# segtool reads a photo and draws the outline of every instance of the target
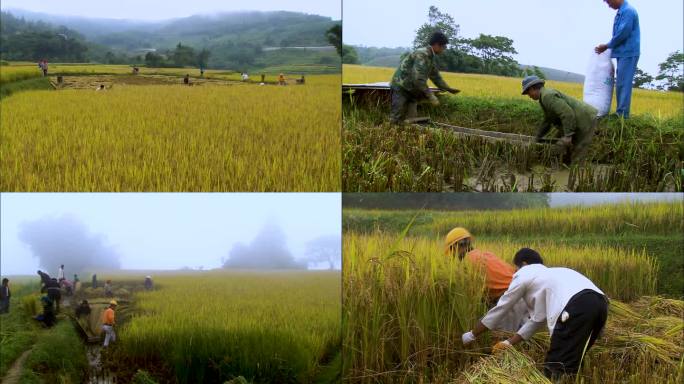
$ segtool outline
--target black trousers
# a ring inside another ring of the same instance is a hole
[[[564,309],[570,316],[564,323],[560,317],[555,326],[544,364],[544,372],[547,377],[555,379],[565,375],[575,375],[579,370],[583,354],[587,350],[594,344],[606,322],[608,310],[608,301],[604,296],[592,290],[583,290],[572,297]]]
[[[57,287],[51,287],[47,289],[47,296],[52,300],[55,305],[57,313],[60,309],[61,293],[60,289]]]

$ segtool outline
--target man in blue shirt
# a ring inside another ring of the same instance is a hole
[[[617,59],[616,91],[617,97],[617,115],[627,118],[629,117],[633,79],[636,71],[640,53],[640,32],[638,15],[636,10],[626,0],[604,0],[610,8],[618,10],[614,21],[612,39],[606,44],[600,44],[595,49],[596,53],[601,53],[610,48],[612,50],[611,57]]]

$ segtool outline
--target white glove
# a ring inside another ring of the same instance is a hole
[[[471,332],[473,331],[468,331],[462,335],[462,341],[464,345],[467,345],[475,341],[476,340],[476,336]]]

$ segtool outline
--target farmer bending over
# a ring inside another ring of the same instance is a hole
[[[472,343],[481,334],[489,329],[495,329],[497,325],[518,302],[525,302],[531,317],[512,337],[493,346],[494,354],[525,340],[529,340],[546,322],[551,338],[544,364],[544,372],[547,377],[555,379],[565,375],[575,375],[579,370],[583,354],[593,345],[605,325],[608,311],[608,300],[602,291],[587,278],[576,271],[566,268],[549,268],[543,265],[543,261],[538,252],[528,248],[523,248],[516,253],[514,260],[517,270],[509,287],[495,306],[481,319],[473,330],[461,335],[464,345]]]
[[[47,296],[41,297],[41,302],[43,306],[43,313],[36,316],[33,318],[38,321],[43,323],[43,325],[47,327],[51,327],[55,324],[56,320],[55,314],[53,308],[53,301]]]
[[[508,288],[515,272],[514,267],[508,264],[492,253],[473,248],[472,236],[465,228],[457,227],[449,232],[445,239],[445,253],[447,256],[458,257],[459,262],[465,260],[469,263],[482,267],[486,275],[487,295],[486,300],[487,308],[491,309]],[[498,324],[497,330],[502,330],[512,332],[516,331],[524,322],[527,318],[527,309],[524,303],[515,306],[514,310],[508,313],[506,319]]]
[[[91,308],[87,300],[83,300],[75,310],[75,315],[77,318],[81,316],[85,316],[85,317],[89,316],[91,312]]]
[[[527,95],[532,99],[538,101],[544,113],[544,119],[537,132],[536,138],[539,143],[554,125],[561,127],[556,135],[559,139],[557,144],[570,153],[570,163],[582,162],[586,156],[592,141],[597,122],[597,110],[590,105],[566,95],[554,89],[545,87],[545,81],[536,76],[529,76],[522,79],[522,94]]]

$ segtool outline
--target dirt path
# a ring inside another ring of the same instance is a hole
[[[16,359],[12,366],[8,371],[4,378],[0,382],[7,384],[14,384],[18,383],[24,363],[27,358],[32,351],[34,347],[31,347],[20,355],[20,357]]]

